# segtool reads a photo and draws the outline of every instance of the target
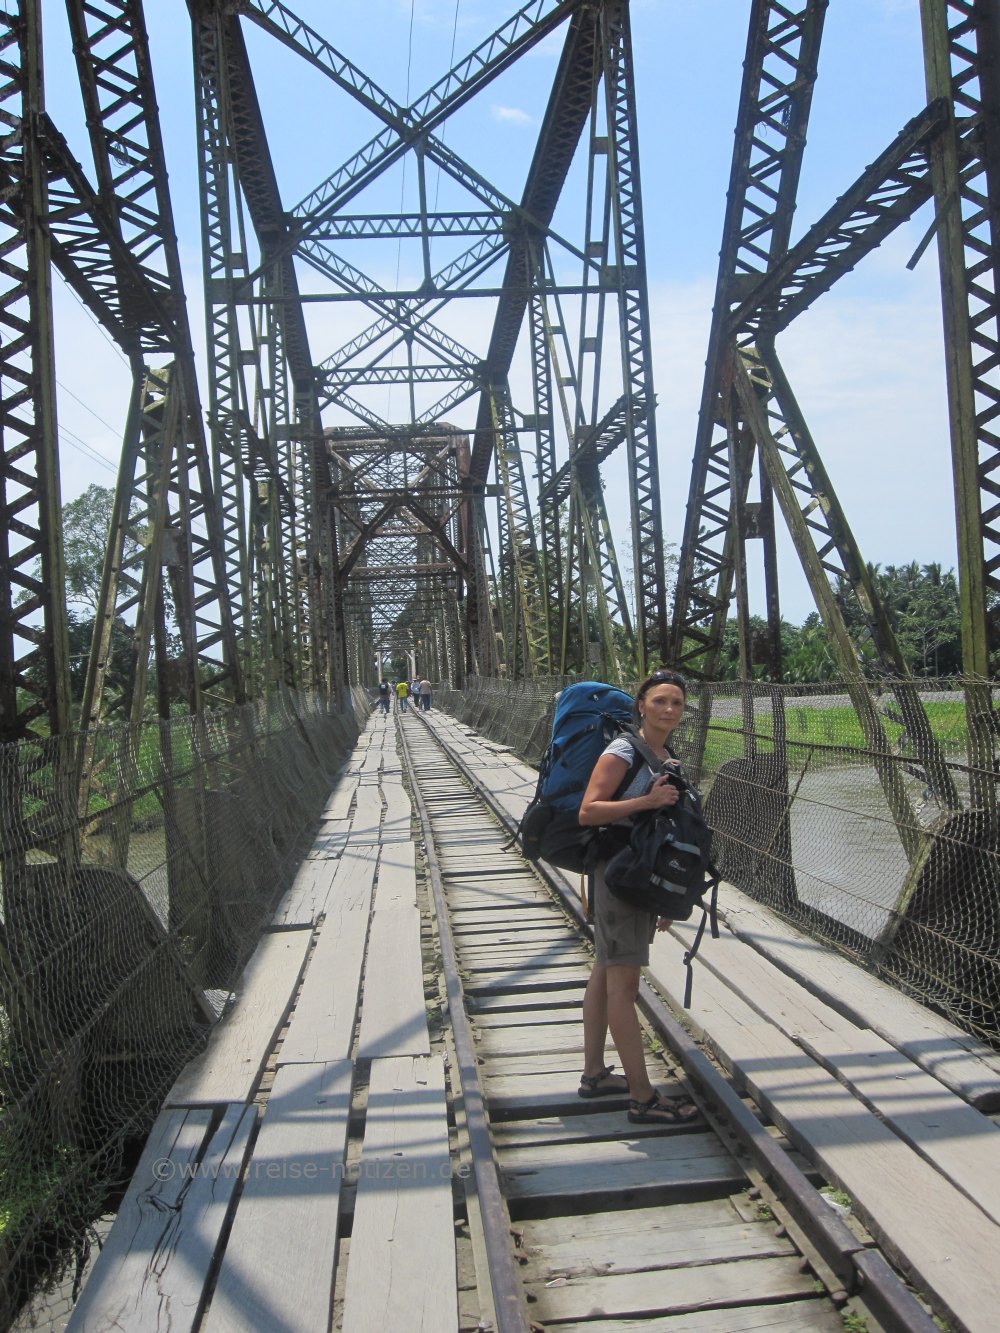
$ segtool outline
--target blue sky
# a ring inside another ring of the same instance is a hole
[[[883,564],[956,560],[935,250],[932,245],[912,273],[904,267],[930,221],[925,209],[784,334],[778,348],[865,558]],[[679,543],[695,432],[749,13],[749,0],[633,0],[632,11],[665,538]],[[917,0],[832,0],[828,12],[794,233],[806,230],[925,102]],[[452,47],[459,58],[515,9],[507,0],[457,0],[436,0],[300,1],[290,6],[402,103],[413,99],[450,66]],[[251,25],[245,28],[285,207],[291,208],[380,128],[373,117]],[[95,482],[113,486],[128,393],[128,376],[122,358],[68,293],[58,291],[57,350],[64,500]],[[441,137],[510,197],[519,197],[562,42],[562,29],[446,122]],[[146,0],[147,19],[193,331],[204,341],[190,37],[184,0]],[[45,6],[47,108],[86,166],[89,161],[61,6]],[[359,242],[347,257],[387,286],[419,276],[417,249]],[[319,361],[370,319],[340,306],[309,307],[313,357]],[[491,305],[464,300],[440,320],[443,328],[481,355],[490,333]],[[416,205],[416,179],[412,160],[355,203],[357,212]],[[813,607],[789,540],[780,539],[782,613],[798,623]],[[581,239],[581,170],[574,170],[554,222],[573,242]],[[427,189],[443,208],[463,205],[463,198],[431,171]],[[619,466],[608,478],[608,506],[624,520],[627,504]],[[405,413],[403,390],[384,390],[377,411],[390,418]],[[525,364],[513,374],[515,403],[527,411]],[[449,417],[458,425],[472,424],[475,399]],[[454,252],[435,242],[435,267]],[[303,288],[322,286],[307,269]]]

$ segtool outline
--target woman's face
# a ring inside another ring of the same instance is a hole
[[[680,687],[672,683],[660,683],[652,686],[639,701],[639,709],[641,717],[648,718],[653,726],[669,735],[675,729],[682,717],[685,705],[685,693]]]

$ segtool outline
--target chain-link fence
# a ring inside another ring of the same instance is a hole
[[[0,747],[0,1271],[0,1329],[6,1327],[34,1292],[25,1320],[48,1321],[46,1289],[70,1281],[85,1261],[95,1219],[115,1205],[164,1097],[185,1062],[199,1050],[310,841],[334,779],[372,704],[360,691],[347,712],[332,712],[321,700],[284,693],[238,709]]]
[[[982,682],[921,680],[870,685],[829,682],[813,687],[732,682],[692,685],[684,723],[674,738],[675,747],[703,794],[707,818],[715,831],[714,856],[725,879],[807,931],[844,951],[905,991],[940,1010],[960,1026],[1000,1046],[1000,832],[991,741],[988,760],[973,764],[969,756],[984,749],[981,735],[970,745],[968,695],[979,731],[992,731],[996,691]],[[558,680],[509,683],[472,678],[461,695],[438,687],[435,702],[536,765],[545,749]]]

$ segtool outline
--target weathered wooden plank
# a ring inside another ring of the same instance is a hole
[[[361,780],[357,789],[355,810],[353,817],[351,836],[352,845],[363,842],[378,842],[379,838],[383,809],[380,789],[377,782]]]
[[[506,913],[508,921],[513,922],[524,908],[534,906],[551,907],[551,900],[537,885],[537,881],[525,879],[523,884],[514,881],[497,883],[493,882],[472,889],[450,887],[445,882],[445,894],[450,910],[473,909],[491,909]]]
[[[539,968],[556,979],[563,971],[579,972],[589,965],[590,957],[581,949],[557,949],[540,952],[526,959],[520,959],[515,955],[500,955],[464,952],[459,960],[461,972],[477,980],[479,974],[503,975],[512,979],[538,972]]]
[[[374,845],[353,854],[354,873],[344,877],[343,891],[331,893],[326,912],[278,1058],[280,1063],[303,1062],[332,1062],[349,1058],[358,1008],[361,976],[369,922],[377,850]]]
[[[451,849],[472,848],[491,848],[498,844],[498,829],[494,826],[456,830],[450,830],[446,825],[440,832],[440,838],[436,834],[435,845],[443,852]]]
[[[349,815],[357,784],[357,772],[347,772],[337,782],[327,801],[323,811],[323,820],[335,820],[346,819]]]
[[[217,1129],[206,1145],[213,1117],[209,1110],[164,1110],[157,1119],[112,1228],[70,1318],[67,1328],[77,1333],[168,1328],[176,1333],[195,1328],[204,1299],[204,1289],[245,1157],[256,1114],[254,1107],[228,1106]]]
[[[704,966],[764,1017],[770,1020],[838,1078],[888,1125],[995,1220],[1000,1222],[1000,1130],[994,1124],[877,1034],[857,1027],[726,929],[703,957]],[[681,938],[691,928],[678,927]]]
[[[320,877],[332,876],[335,870],[323,861],[307,857],[298,867],[291,885],[280,901],[272,916],[271,925],[275,928],[311,926],[314,920],[314,904],[319,893],[317,882]]]
[[[727,884],[720,888],[720,902],[731,930],[820,999],[859,1026],[871,1029],[971,1104],[984,1111],[1000,1110],[1000,1056],[984,1043],[962,1031],[943,1018],[793,928]]]
[[[383,771],[381,790],[385,803],[385,810],[382,828],[382,843],[407,842],[411,839],[412,805],[409,797],[404,789],[401,778],[393,780]]]
[[[775,1222],[743,1221],[728,1199],[676,1204],[669,1208],[632,1209],[593,1215],[547,1219],[544,1223],[528,1219],[522,1224],[519,1254],[524,1262],[521,1271],[526,1281],[544,1283],[562,1278],[591,1277],[692,1264],[718,1263],[754,1257],[778,1257],[796,1253],[788,1238],[776,1235]]]
[[[364,883],[372,880],[378,849],[376,844],[363,843],[359,846],[349,845],[336,862],[312,862],[311,876],[300,883],[298,891],[290,890],[276,910],[272,922],[275,928],[312,926],[326,910],[329,900],[365,892]]]
[[[249,1100],[280,1029],[289,1011],[311,940],[311,931],[304,929],[265,933],[240,979],[234,1000],[210,1036],[206,1050],[185,1066],[164,1102],[166,1106],[201,1105]]]
[[[486,1102],[491,1116],[508,1120],[556,1114],[566,1116],[591,1112],[603,1115],[614,1114],[620,1132],[626,1123],[620,1113],[627,1111],[627,1094],[591,1100],[578,1097],[579,1076],[582,1059],[574,1055],[572,1068],[539,1072],[523,1072],[488,1074],[493,1062],[484,1067],[484,1090]],[[681,1088],[670,1080],[661,1078],[653,1081],[669,1095],[680,1095]],[[613,1052],[606,1057],[609,1064],[614,1060]],[[553,1060],[561,1057],[549,1056]]]
[[[352,822],[349,817],[341,818],[323,818],[319,825],[313,846],[307,854],[308,858],[323,858],[338,854],[349,837]]]
[[[392,1058],[373,1061],[345,1292],[342,1333],[379,1333],[399,1329],[436,1333],[458,1327],[456,1263],[444,1069],[438,1058]]]
[[[515,928],[509,929],[510,919],[508,912],[499,913],[494,920],[488,912],[456,913],[453,918],[453,931],[457,940],[472,940],[477,936],[493,937],[502,929],[504,939],[523,938],[533,939],[537,935],[565,935],[567,925],[562,917],[537,909],[522,909]]]
[[[627,1092],[620,1096],[595,1099],[580,1099],[571,1084],[563,1094],[568,1106],[566,1110],[558,1109],[546,1115],[521,1116],[504,1120],[490,1128],[496,1149],[538,1147],[560,1143],[593,1143],[626,1135],[631,1139],[644,1138],[664,1132],[662,1124],[634,1125],[629,1123],[623,1113],[626,1107]],[[696,1125],[683,1128],[685,1133],[704,1132],[704,1123],[700,1121]]]
[[[583,1067],[579,1053],[551,1053],[541,1054],[528,1052],[515,1055],[480,1055],[479,1060],[486,1075],[490,1077],[497,1077],[509,1075],[563,1073],[567,1071],[578,1071]],[[611,1048],[605,1053],[609,1064],[617,1058]]]
[[[569,1023],[498,1029],[480,1029],[476,1035],[477,1054],[487,1058],[492,1054],[513,1055],[521,1053],[531,1053],[576,1052],[582,1064],[583,1054],[583,1024]]]
[[[580,1057],[573,1054],[525,1052],[510,1056],[486,1056],[480,1053],[479,1062],[488,1073],[497,1074],[519,1073],[523,1068],[526,1072],[545,1073],[553,1069],[577,1069],[580,1065]],[[611,1052],[611,1061],[617,1058],[611,1049],[611,1038],[608,1039],[608,1048]]]
[[[534,956],[528,959],[518,959],[516,953],[493,955],[460,951],[458,961],[462,975],[474,980],[483,972],[518,976],[527,968],[533,970],[543,968],[557,977],[566,968],[578,972],[589,967],[591,960],[589,955],[578,950],[565,952],[561,951]]]
[[[457,926],[456,941],[464,947],[474,947],[497,937],[502,929],[505,937],[511,936],[509,925],[513,920],[518,937],[528,942],[555,934],[565,939],[569,934],[564,921],[531,908],[518,908],[514,914],[506,908],[501,909],[499,915],[503,920],[497,920],[492,911],[472,908],[456,913],[452,911],[451,918]]]
[[[567,925],[556,923],[541,923],[534,929],[526,928],[515,935],[506,931],[501,933],[495,925],[490,931],[477,930],[456,935],[456,945],[461,951],[469,953],[495,953],[501,956],[507,956],[518,951],[545,956],[552,952],[574,950],[582,954],[592,957],[592,951],[586,944],[571,933]]]
[[[375,743],[370,745],[361,763],[359,771],[362,778],[366,777],[377,776],[381,769],[382,763],[382,750],[380,744]]]
[[[1000,1223],[1000,1128],[874,1034],[859,1030],[849,1043],[832,1039],[827,1034],[800,1037],[799,1044],[850,1089],[915,1150],[983,1209],[994,1221]]]
[[[477,971],[462,982],[466,994],[473,995],[506,993],[510,994],[522,991],[568,990],[576,989],[582,992],[589,979],[589,969],[555,967],[544,969],[526,969],[522,972],[511,970],[491,971]]]
[[[363,1004],[358,1049],[358,1058],[429,1054],[430,1049],[424,997],[420,937],[420,914],[416,908],[397,907],[382,911],[377,905],[373,915],[365,972]]]
[[[853,1197],[855,1210],[888,1254],[961,1324],[971,1329],[990,1328],[1000,1301],[1000,1270],[994,1258],[1000,1251],[1000,1227],[785,1035],[763,1019],[722,982],[699,966],[689,1016],[791,1140],[822,1167],[830,1179]],[[660,990],[675,998],[683,985],[682,944],[671,933],[656,936],[651,952],[651,971]],[[941,1244],[941,1218],[947,1218],[948,1245]]]
[[[416,887],[415,846],[412,841],[407,840],[393,845],[382,847],[379,859],[376,907],[381,910],[402,906],[415,909],[417,905]]]
[[[278,1070],[250,1163],[204,1327],[207,1333],[244,1333],[248,1329],[326,1329],[329,1325],[336,1246],[339,1196],[343,1176],[351,1093],[351,1063],[343,1061],[330,1064],[285,1066]]]
[[[567,1280],[564,1285],[527,1284],[527,1290],[536,1302],[532,1304],[533,1317],[544,1323],[595,1316],[644,1317],[682,1313],[709,1308],[726,1309],[756,1301],[777,1301],[801,1299],[814,1295],[814,1279],[810,1273],[801,1271],[799,1259],[782,1257],[753,1259],[660,1271]]]
[[[655,1137],[624,1136],[616,1140],[594,1143],[545,1145],[539,1148],[513,1148],[497,1153],[509,1201],[543,1200],[565,1204],[585,1194],[619,1201],[626,1192],[640,1196],[677,1197],[698,1193],[704,1196],[738,1188],[745,1177],[714,1134],[666,1131]]]
[[[514,1011],[524,1013],[529,1022],[537,1012],[553,1012],[580,1007],[581,997],[578,991],[570,991],[564,994],[557,991],[532,992],[524,991],[516,994],[482,995],[469,998],[469,1012],[475,1014],[493,1012]]]
[[[575,1024],[579,1022],[579,1000],[571,1007],[555,1008],[548,1012],[541,1010],[489,1010],[475,1013],[473,1019],[475,1028],[484,1031],[516,1028],[521,1027],[532,1030],[550,1025]]]
[[[337,879],[343,873],[344,855],[336,859],[310,859],[305,862],[306,874],[298,873],[291,888],[284,896],[272,916],[272,926],[276,929],[313,926],[324,910],[326,901]]]
[[[844,1333],[844,1324],[840,1314],[827,1298],[797,1299],[788,1303],[713,1309],[643,1320],[641,1333]],[[636,1333],[636,1324],[633,1320],[599,1319],[580,1323],[563,1323],[559,1325],[559,1333]]]
[[[480,967],[492,961],[497,967],[520,962],[546,966],[552,963],[572,958],[582,963],[592,958],[592,953],[580,943],[567,938],[542,940],[536,943],[526,940],[519,944],[485,945],[481,940],[474,943],[459,942],[458,949],[460,962],[471,967]]]

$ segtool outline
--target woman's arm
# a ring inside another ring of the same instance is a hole
[[[657,776],[647,794],[625,800],[615,800],[614,796],[629,767],[625,760],[614,755],[604,754],[597,761],[582,800],[579,812],[579,823],[585,826],[610,824],[645,811],[675,805],[679,797],[679,790],[664,776]]]

